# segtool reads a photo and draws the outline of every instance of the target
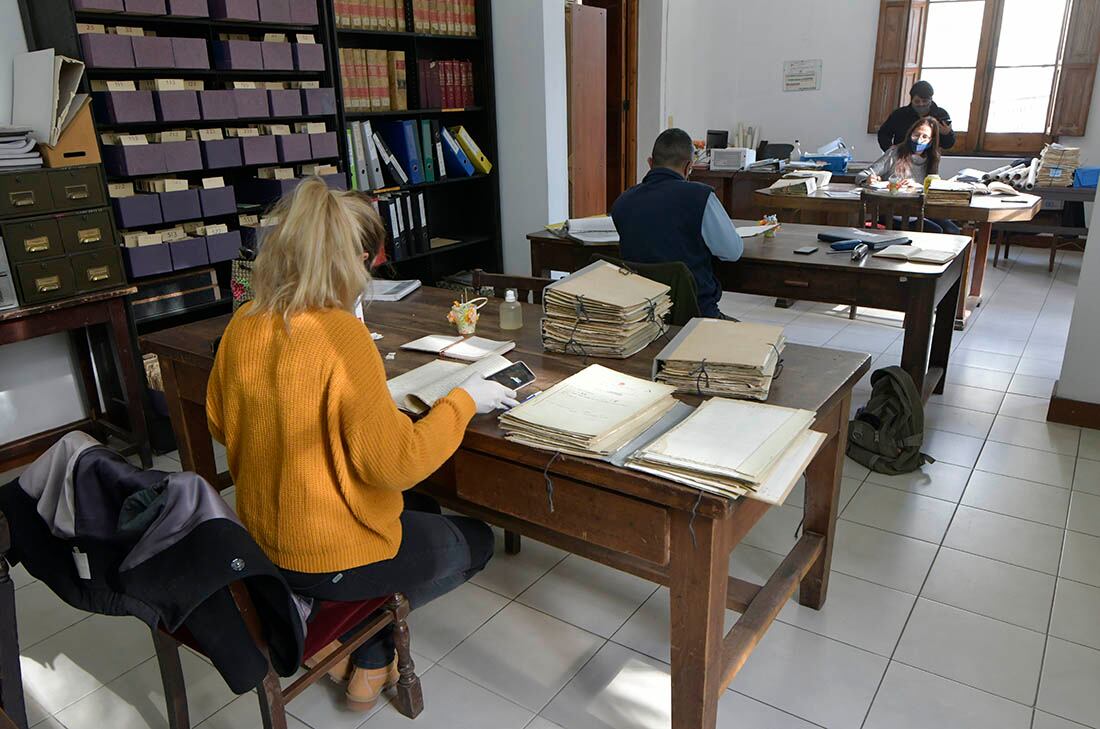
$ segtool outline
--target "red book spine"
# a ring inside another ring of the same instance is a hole
[[[472,62],[468,61],[462,62],[463,76],[463,105],[470,107],[475,105],[475,98],[473,78]]]

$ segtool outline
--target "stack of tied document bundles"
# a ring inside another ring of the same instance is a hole
[[[670,287],[604,261],[597,261],[544,289],[544,315],[541,326],[544,349],[549,352],[560,352],[595,357],[626,358],[643,349],[667,330],[665,320],[671,309]]]
[[[696,318],[690,321],[654,359],[653,376],[655,380],[674,385],[678,392],[758,400],[767,399],[772,381],[779,366],[786,340],[781,326],[755,323]]]
[[[938,205],[969,206],[971,203],[974,186],[968,183],[948,180],[934,180],[928,184],[925,196],[925,205]]]
[[[672,386],[632,377],[598,365],[591,366],[559,382],[544,392],[503,413],[498,421],[508,440],[545,450],[592,458],[601,458],[609,456],[642,434],[676,406]]]
[[[664,478],[708,492],[735,498],[745,496],[775,504],[783,503],[825,440],[827,435],[809,429],[815,417],[813,412],[744,401],[714,398],[703,403],[680,422],[638,449],[624,461],[626,467]]]

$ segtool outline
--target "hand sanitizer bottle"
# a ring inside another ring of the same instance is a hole
[[[801,161],[802,157],[802,152],[799,140],[796,139],[794,143],[794,148],[790,155],[790,161],[794,162]]]
[[[523,324],[523,317],[522,306],[517,300],[517,293],[515,289],[508,289],[505,294],[505,300],[500,306],[500,328],[503,330],[513,330],[522,328]]]

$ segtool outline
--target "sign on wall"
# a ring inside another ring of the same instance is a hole
[[[797,91],[820,90],[822,62],[819,58],[803,60],[785,61],[783,68],[783,88],[784,92]]]

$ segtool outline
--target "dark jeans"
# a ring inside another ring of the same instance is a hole
[[[284,576],[295,593],[321,600],[340,601],[359,601],[401,592],[415,609],[456,588],[484,568],[493,555],[494,537],[489,527],[479,520],[458,516],[443,516],[436,501],[424,495],[405,493],[405,509],[400,518],[403,534],[398,553],[391,559],[335,573],[305,573],[283,570]],[[394,650],[391,630],[387,628],[362,645],[353,655],[355,665],[362,668],[383,668],[393,660]],[[348,638],[354,630],[341,639]]]
[[[923,232],[934,233],[941,233],[955,235],[960,234],[961,230],[957,224],[953,221],[948,219],[931,219],[925,218],[924,223]],[[900,228],[901,220],[901,216],[893,216],[894,225]],[[916,220],[912,217],[910,221]]]

